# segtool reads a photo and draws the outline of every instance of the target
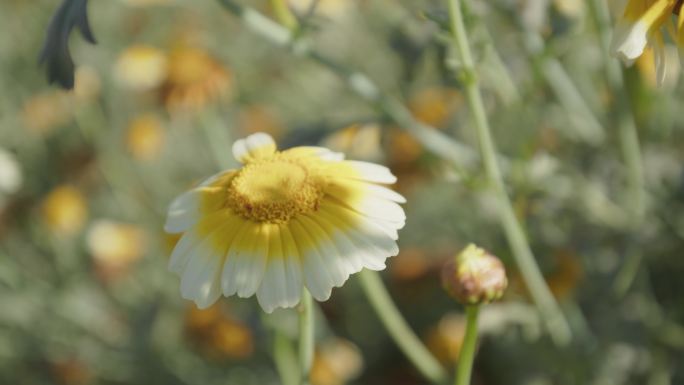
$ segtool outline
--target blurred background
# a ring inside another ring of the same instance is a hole
[[[166,270],[167,258],[177,239],[161,231],[169,200],[210,174],[236,165],[229,150],[233,140],[257,131],[268,132],[284,147],[317,143],[348,153],[348,157],[387,164],[399,178],[396,189],[407,197],[407,227],[400,232],[401,254],[390,260],[383,276],[395,301],[418,335],[449,371],[458,355],[465,326],[462,308],[441,291],[438,272],[444,260],[472,241],[492,251],[506,263],[511,285],[503,301],[484,308],[473,384],[510,384],[684,384],[684,118],[676,48],[667,48],[668,72],[664,87],[657,88],[650,51],[622,76],[604,47],[611,28],[602,17],[603,0],[474,0],[467,3],[467,23],[489,114],[514,204],[549,286],[571,323],[575,340],[567,347],[556,347],[544,331],[512,259],[478,160],[456,167],[435,154],[383,112],[352,93],[334,72],[254,35],[215,1],[145,0],[91,1],[89,15],[99,45],[89,45],[75,32],[70,44],[77,66],[75,91],[67,92],[48,85],[37,58],[49,19],[59,2],[44,0],[1,0],[0,5],[0,217],[0,384],[204,384],[266,385],[279,383],[270,352],[273,326],[296,336],[296,317],[291,309],[265,316],[254,299],[223,299],[204,312],[180,298],[178,277]],[[386,95],[399,99],[418,120],[476,150],[477,143],[461,87],[452,70],[457,68],[444,27],[446,2],[425,0],[320,0],[313,13],[308,0],[290,0],[306,27],[300,38],[340,64],[366,73]],[[426,384],[386,334],[353,277],[320,307],[312,385],[375,384]],[[635,171],[624,126],[636,123],[642,150],[643,182]],[[242,2],[272,16],[267,0]]]

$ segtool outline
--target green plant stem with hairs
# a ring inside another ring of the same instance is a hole
[[[480,305],[470,305],[466,307],[466,329],[463,341],[463,345],[460,351],[458,361],[454,385],[468,385],[470,382],[477,341],[478,331],[478,316]]]
[[[433,357],[420,340],[413,332],[394,304],[378,273],[370,270],[365,269],[358,273],[361,285],[370,303],[383,323],[390,335],[402,351],[422,374],[427,379],[436,384],[444,383],[447,377],[446,373],[437,360]]]
[[[507,193],[497,159],[495,146],[487,118],[464,23],[460,0],[447,0],[449,9],[450,27],[454,45],[460,57],[461,62],[460,70],[458,75],[465,89],[465,93],[471,110],[480,147],[480,151],[488,181],[496,196],[498,203],[498,209],[500,220],[516,261],[531,295],[541,314],[547,328],[554,342],[559,345],[567,345],[573,337],[568,323],[558,304],[550,291],[536,262],[525,234],[515,212]]]
[[[625,87],[624,75],[619,63],[616,59],[607,59],[605,68],[607,81],[614,92],[616,98],[614,107],[618,112],[618,136],[621,153],[625,163],[627,188],[627,197],[626,208],[630,222],[628,226],[632,237],[636,234],[643,223],[645,215],[645,208],[646,192],[644,184],[644,173],[642,156],[637,127],[630,103],[629,96],[629,91],[633,87]],[[628,247],[626,257],[617,274],[613,283],[613,289],[618,297],[622,297],[629,289],[638,273],[642,258],[642,251],[635,245]],[[592,0],[589,3],[600,38],[601,45],[607,57],[610,49],[611,29],[610,13],[606,1]]]
[[[314,346],[314,320],[313,299],[308,291],[305,287],[302,292],[302,297],[299,309],[299,367],[301,375],[301,384],[304,385],[308,384],[310,372],[313,360]]]

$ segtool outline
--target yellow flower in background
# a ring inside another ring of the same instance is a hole
[[[164,86],[164,98],[167,109],[173,112],[198,110],[207,105],[230,95],[233,78],[230,72],[215,59],[206,52],[197,48],[184,46],[174,49],[169,56],[168,74]]]
[[[83,226],[88,215],[88,211],[85,198],[79,190],[70,185],[62,185],[51,191],[44,200],[42,204],[42,215],[44,221],[51,231],[59,234],[68,235],[72,235],[78,232]]]
[[[248,135],[259,132],[263,132],[268,134],[277,139],[281,136],[285,128],[281,118],[277,115],[275,111],[264,105],[255,104],[247,106],[241,108],[239,112],[239,128],[241,133]]]
[[[646,47],[651,46],[653,50],[656,70],[656,78],[659,85],[663,83],[666,73],[666,66],[663,28],[674,32],[676,43],[681,46],[684,42],[684,16],[679,12],[681,8],[681,0],[629,0],[622,16],[618,21],[615,28],[611,45],[612,52],[627,64],[630,65],[643,54]],[[679,13],[676,24],[672,25],[671,21],[673,13]]]
[[[99,74],[94,68],[86,66],[81,66],[76,69],[75,76],[74,95],[78,101],[88,101],[96,99],[100,94],[102,86]]]
[[[465,318],[462,314],[451,313],[446,315],[433,327],[429,329],[426,338],[426,344],[428,348],[435,356],[439,361],[445,365],[450,365],[457,361],[462,347],[465,334],[466,323]]]
[[[339,130],[328,136],[323,141],[323,145],[335,151],[343,152],[355,158],[364,160],[373,161],[380,160],[383,156],[381,145],[381,127],[377,124],[355,124]]]
[[[411,97],[408,104],[410,110],[416,118],[418,120],[426,124],[439,128],[445,126],[449,120],[462,104],[462,97],[458,91],[447,88],[435,87],[421,90]]]
[[[31,133],[44,136],[48,134],[54,129],[70,122],[73,116],[70,100],[67,93],[63,91],[51,91],[38,94],[32,97],[24,104],[21,117],[24,125]]]
[[[261,307],[268,313],[279,307],[291,307],[299,303],[303,285],[319,302],[330,298],[332,288],[341,286],[350,275],[364,269],[383,270],[386,258],[398,254],[397,230],[404,226],[405,214],[399,204],[405,201],[401,195],[378,184],[392,184],[397,180],[386,167],[370,163],[344,160],[344,155],[319,147],[298,147],[278,152],[275,143],[268,134],[258,133],[233,143],[233,154],[243,165],[241,169],[224,171],[208,179],[198,187],[176,198],[170,206],[165,230],[170,233],[185,233],[172,253],[169,269],[181,276],[181,293],[184,298],[192,300],[202,309],[216,302],[220,295],[246,297],[256,295]]]
[[[146,239],[143,231],[140,227],[130,224],[122,223],[109,220],[97,220],[89,227],[86,239],[88,250],[94,261],[97,268],[104,278],[112,278],[123,272],[134,262],[138,260],[144,255],[146,244]]]
[[[358,347],[351,342],[340,338],[331,338],[320,345],[316,350],[310,374],[310,380],[312,385],[342,385],[357,377],[361,372],[363,368],[363,360],[362,355]]]
[[[114,78],[124,87],[139,92],[150,91],[160,86],[163,82],[167,75],[168,60],[166,54],[161,50],[152,46],[142,45],[134,45],[129,47],[120,54],[114,66]]]
[[[187,335],[204,354],[216,358],[223,358],[242,359],[250,357],[254,351],[254,340],[252,330],[241,321],[231,316],[217,304],[207,309],[188,308],[185,319],[185,330]]]
[[[166,137],[166,133],[163,124],[157,115],[149,113],[139,116],[132,120],[128,126],[126,136],[126,146],[129,152],[138,160],[144,161],[153,159],[159,155],[164,145]]]

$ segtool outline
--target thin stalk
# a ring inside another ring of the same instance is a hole
[[[299,367],[301,374],[301,384],[304,385],[308,383],[309,379],[309,375],[313,360],[314,344],[314,320],[313,301],[311,295],[305,287],[302,292],[302,298],[299,309]]]
[[[213,106],[198,114],[199,121],[208,143],[210,151],[215,162],[221,170],[225,170],[235,166],[235,162],[232,156],[230,132],[220,116],[220,112],[215,110]]]
[[[634,87],[625,87],[624,75],[619,63],[613,59],[607,59],[605,69],[608,81],[616,97],[614,108],[619,112],[618,122],[620,150],[625,163],[628,194],[626,208],[629,215],[629,231],[635,233],[644,221],[646,193],[644,182],[643,162],[637,127],[630,103],[628,91]],[[617,296],[621,297],[627,292],[639,270],[643,252],[635,245],[630,245],[624,261],[613,283],[613,289]],[[610,13],[606,2],[598,0],[591,0],[590,5],[602,47],[606,56],[609,56],[611,29]]]
[[[270,0],[271,6],[278,21],[287,28],[294,32],[298,27],[298,23],[297,19],[293,14],[287,4],[285,0]]]
[[[424,377],[436,384],[444,383],[446,379],[446,373],[437,360],[436,360],[413,332],[394,304],[378,273],[377,272],[365,269],[358,273],[361,285],[371,305],[374,309],[390,335],[402,351]]]
[[[288,337],[281,331],[276,329],[274,330],[273,353],[274,359],[279,376],[283,385],[298,385],[300,382],[300,377],[299,368],[297,360],[297,355]]]
[[[459,355],[456,375],[454,385],[468,385],[470,381],[475,353],[475,349],[477,341],[478,331],[478,327],[477,323],[479,310],[480,305],[471,305],[466,307],[466,329],[462,348]]]
[[[507,194],[497,159],[496,150],[487,118],[464,23],[459,0],[448,0],[451,32],[456,49],[461,59],[461,78],[470,107],[480,147],[481,154],[489,184],[493,189],[498,201],[500,221],[512,250],[514,257],[532,297],[540,312],[547,328],[554,342],[559,345],[566,345],[572,338],[570,327],[561,310],[550,291],[536,262],[525,234],[512,206],[510,199]]]

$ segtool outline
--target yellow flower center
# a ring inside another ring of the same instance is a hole
[[[277,153],[272,156],[251,162],[243,167],[229,185],[228,196],[228,204],[234,212],[246,219],[259,222],[284,223],[296,215],[317,210],[323,195],[324,179],[320,173],[316,172],[315,168],[300,159],[287,157],[281,153]]]

